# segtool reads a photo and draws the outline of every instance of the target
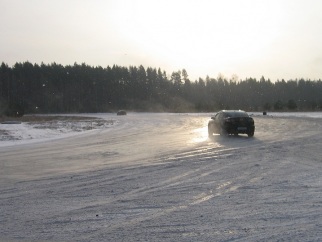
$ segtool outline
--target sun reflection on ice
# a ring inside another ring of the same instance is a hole
[[[206,141],[208,138],[208,130],[207,126],[204,126],[204,127],[196,129],[192,131],[193,136],[190,142],[191,143],[198,143]]]

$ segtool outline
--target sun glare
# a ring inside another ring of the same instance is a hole
[[[197,129],[196,128],[193,132],[193,137],[190,142],[193,143],[198,143],[206,141],[208,138],[208,129],[207,125],[201,128]]]
[[[145,57],[151,65],[155,61],[174,68],[196,69],[200,70],[210,68],[228,70],[242,62],[253,61],[262,58],[267,54],[267,49],[277,36],[278,32],[278,23],[280,15],[275,14],[273,19],[267,12],[275,10],[274,0],[265,4],[254,1],[200,1],[167,1],[158,4],[154,1],[130,1],[126,4],[119,5],[113,17],[116,25],[123,36],[131,43],[133,52],[137,52]]]

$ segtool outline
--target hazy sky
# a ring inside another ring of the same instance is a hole
[[[47,63],[55,62],[64,65],[72,65],[76,62],[80,64],[84,62],[89,65],[106,67],[115,64],[122,66],[139,66],[160,68],[170,74],[185,67],[191,80],[208,76],[216,78],[219,73],[230,79],[235,74],[240,80],[250,76],[259,79],[262,75],[273,80],[302,78],[322,79],[322,0],[172,0],[23,0],[0,0],[0,62],[4,62],[11,66],[16,62]]]

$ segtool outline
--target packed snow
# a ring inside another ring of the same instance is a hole
[[[222,137],[218,135],[208,139],[207,122],[212,114],[129,113],[125,117],[112,114],[82,114],[106,121],[102,122],[93,121],[84,123],[56,123],[54,127],[25,124],[1,124],[0,159],[0,241],[322,241],[322,113],[269,113],[265,117],[260,113],[251,113],[255,121],[255,137],[249,138],[245,135]]]

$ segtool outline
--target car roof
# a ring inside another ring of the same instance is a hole
[[[222,111],[218,111],[215,115],[216,116],[221,113],[225,113],[223,114],[233,117],[237,117],[239,116],[240,118],[240,115],[244,117],[250,116],[247,114],[248,113],[242,110],[220,110]]]
[[[217,113],[224,113],[225,116],[232,117],[247,117],[249,116],[245,111],[241,110],[222,110],[219,112]]]
[[[247,113],[245,111],[241,110],[222,110],[219,112],[228,113]]]

